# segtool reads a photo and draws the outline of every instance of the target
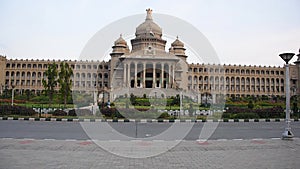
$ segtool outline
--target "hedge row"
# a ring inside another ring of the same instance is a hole
[[[243,119],[247,118],[251,119],[260,118],[284,118],[285,114],[284,111],[285,110],[281,107],[265,108],[261,109],[252,109],[246,108],[232,107],[227,110],[227,111],[223,113],[222,117],[225,118],[234,118],[232,119],[238,118]]]
[[[18,106],[4,105],[0,105],[0,114],[3,115],[17,115],[28,116],[32,116],[36,114],[36,113],[32,108],[28,108],[23,106]]]
[[[73,109],[71,110],[68,111],[68,112],[61,110],[56,110],[51,114],[54,116],[65,116],[69,115],[70,116],[90,116],[94,115],[91,113],[93,112],[88,109],[76,109],[78,110]]]

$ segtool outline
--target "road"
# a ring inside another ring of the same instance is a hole
[[[43,139],[54,139],[61,140],[70,139],[83,140],[90,139],[90,136],[86,134],[81,124],[88,125],[98,125],[102,123],[108,124],[114,130],[130,138],[143,138],[155,136],[165,131],[175,123],[151,123],[117,122],[119,123],[111,122],[61,122],[52,122],[30,121],[15,121],[9,120],[7,121],[0,121],[0,138],[15,138],[20,139],[24,138]],[[209,138],[209,140],[228,139],[246,139],[261,138],[265,139],[272,138],[279,138],[284,129],[284,122],[220,122],[214,132]],[[183,139],[186,140],[197,140],[205,123],[199,122],[193,124],[191,128]],[[300,122],[291,122],[292,131],[296,137],[300,137]],[[177,131],[173,133],[176,135]],[[102,135],[103,133],[99,130]]]
[[[18,121],[9,120],[5,121],[0,121],[0,168],[28,169],[35,168],[63,168],[67,169],[72,168],[106,168],[110,169],[117,168],[175,168],[234,169],[245,168],[249,169],[266,168],[279,168],[292,169],[297,168],[300,164],[300,122],[292,122],[292,128],[295,135],[294,141],[281,140],[280,137],[284,127],[284,122],[220,122],[219,124],[215,122],[207,123],[178,123],[174,128],[174,123],[148,123],[120,122],[116,123],[96,122],[52,122],[30,121]],[[211,137],[207,140],[201,140],[199,136],[205,131],[205,128],[214,128],[218,124]],[[183,140],[176,141],[173,137],[182,134],[185,130],[180,130],[183,128],[189,129]],[[164,133],[166,140],[146,140],[149,138],[159,136]],[[96,133],[97,139],[92,138]],[[121,133],[118,137],[116,137],[116,133]],[[119,138],[124,138],[126,139],[116,140]],[[166,131],[173,131],[169,133]]]

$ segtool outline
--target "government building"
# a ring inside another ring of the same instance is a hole
[[[215,103],[220,96],[235,97],[260,96],[272,97],[275,96],[285,96],[285,67],[233,65],[207,64],[199,63],[190,65],[187,61],[186,49],[184,43],[178,38],[167,47],[167,41],[162,38],[162,29],[153,21],[151,9],[146,9],[147,13],[145,21],[136,28],[135,38],[130,40],[131,48],[128,47],[128,42],[123,39],[121,35],[114,43],[112,47],[111,57],[109,61],[90,61],[64,60],[73,68],[72,87],[73,91],[92,93],[96,91],[99,99],[113,100],[118,97],[133,93],[134,95],[141,96],[145,95],[150,96],[156,95],[159,97],[168,97],[173,96],[180,91],[200,102],[205,98],[209,97]],[[31,60],[7,59],[6,56],[0,56],[0,90],[2,95],[5,90],[14,88],[16,93],[22,94],[29,91],[33,93],[41,93],[44,89],[41,79],[46,78],[44,73],[47,69],[49,64],[56,63],[58,68],[62,60]],[[300,95],[300,55],[298,55],[298,60],[289,66],[290,73],[291,95]]]

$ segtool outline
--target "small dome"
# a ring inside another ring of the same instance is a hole
[[[120,37],[114,42],[115,46],[118,45],[125,45],[126,47],[127,43],[122,37],[122,34],[120,34]]]
[[[179,47],[184,47],[184,43],[179,40],[177,35],[177,39],[171,44],[172,47],[176,47],[174,46]]]
[[[162,29],[155,23],[153,22],[152,15],[152,10],[150,9],[146,9],[147,13],[146,20],[136,28],[136,33],[135,33],[137,37],[144,36],[149,36],[149,35],[157,37],[161,37],[162,33]]]

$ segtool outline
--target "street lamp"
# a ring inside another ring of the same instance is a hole
[[[282,134],[282,139],[286,139],[293,138],[294,135],[293,134],[291,130],[290,123],[290,85],[289,68],[289,63],[288,63],[292,58],[295,54],[293,53],[283,53],[278,55],[286,62],[285,69],[286,67],[286,84],[285,88],[286,94],[286,126],[284,132]]]

